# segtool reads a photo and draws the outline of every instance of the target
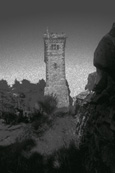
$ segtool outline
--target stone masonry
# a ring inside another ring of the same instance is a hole
[[[52,95],[50,94],[56,95],[58,103],[58,107],[68,107],[69,105],[69,97],[68,90],[66,84],[65,67],[65,48],[66,38],[65,34],[58,34],[50,33],[47,31],[44,35],[44,60],[46,64],[46,80],[45,95]]]

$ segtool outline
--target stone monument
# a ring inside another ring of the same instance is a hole
[[[44,35],[44,60],[46,64],[46,85],[44,93],[46,95],[52,95],[52,94],[56,96],[58,103],[57,107],[68,107],[69,105],[69,96],[68,89],[66,84],[65,67],[65,50],[66,38],[65,34],[50,33],[49,34],[48,29]]]

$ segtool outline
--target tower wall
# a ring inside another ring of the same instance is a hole
[[[68,89],[66,85],[65,68],[65,46],[66,38],[64,34],[60,35],[56,34],[50,34],[48,33],[44,35],[44,60],[46,64],[46,80],[45,95],[49,95],[52,94],[56,95],[58,103],[58,107],[68,107],[69,105],[69,100]]]

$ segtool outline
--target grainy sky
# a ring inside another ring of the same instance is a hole
[[[109,31],[111,27],[113,22],[115,22],[115,0],[85,0],[69,0],[29,0],[1,0],[0,3],[0,79],[5,78],[11,85],[14,81],[16,77],[19,81],[24,78],[29,80],[32,82],[38,82],[39,79],[43,78],[45,79],[44,47],[43,40],[43,34],[48,26],[50,32],[56,32],[58,33],[65,32],[67,36],[66,49],[65,60],[66,58],[66,75],[71,91],[72,96],[77,94],[83,90],[85,85],[87,81],[87,77],[89,73],[95,71],[95,69],[93,66],[93,54],[96,47],[100,39]]]

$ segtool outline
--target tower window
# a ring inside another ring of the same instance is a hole
[[[51,46],[51,50],[59,50],[59,45],[53,44]]]
[[[59,50],[59,45],[57,45],[57,50]]]
[[[57,63],[54,63],[54,68],[57,69]]]

